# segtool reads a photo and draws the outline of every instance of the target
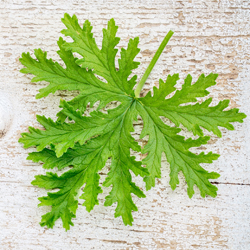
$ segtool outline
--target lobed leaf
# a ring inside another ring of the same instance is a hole
[[[118,61],[119,69],[115,68],[115,61],[118,50],[116,46],[120,39],[116,36],[118,28],[112,18],[108,23],[107,29],[103,29],[103,39],[101,48],[98,47],[93,36],[91,24],[87,19],[81,28],[75,15],[71,16],[65,14],[62,20],[66,27],[61,33],[72,38],[72,42],[66,42],[60,37],[58,43],[59,49],[58,54],[65,64],[65,68],[51,59],[47,59],[47,53],[39,49],[34,52],[36,59],[32,58],[29,53],[23,53],[20,62],[25,66],[20,72],[36,75],[31,81],[46,81],[50,84],[39,91],[36,98],[41,98],[60,90],[71,90],[78,91],[78,95],[69,101],[61,100],[59,105],[61,109],[57,116],[57,121],[41,116],[36,116],[38,121],[45,129],[29,128],[29,133],[23,133],[19,141],[24,144],[25,148],[36,146],[38,152],[29,153],[28,159],[37,162],[43,162],[43,168],[65,170],[63,174],[48,172],[44,175],[36,175],[33,185],[50,190],[57,189],[40,198],[40,206],[50,206],[52,211],[42,216],[41,226],[53,227],[57,219],[61,218],[65,229],[69,230],[73,223],[78,205],[78,199],[84,199],[83,205],[89,213],[99,203],[98,196],[102,191],[99,172],[103,169],[108,159],[111,159],[110,169],[102,186],[107,187],[111,186],[111,192],[106,196],[104,206],[110,206],[116,203],[115,217],[121,216],[125,225],[132,225],[133,219],[132,213],[138,209],[133,200],[134,195],[140,198],[146,197],[141,188],[133,181],[132,174],[141,176],[144,180],[147,190],[155,186],[155,178],[161,178],[161,157],[164,152],[170,165],[170,186],[174,190],[179,182],[178,173],[183,172],[188,187],[187,192],[190,198],[194,195],[194,184],[199,188],[202,197],[209,196],[216,197],[218,188],[209,181],[218,178],[220,174],[213,172],[209,172],[202,167],[202,163],[211,163],[218,158],[218,154],[201,152],[197,154],[190,152],[191,148],[207,144],[210,136],[204,136],[203,128],[221,137],[220,126],[230,130],[234,129],[232,122],[242,122],[246,116],[237,109],[228,109],[229,100],[220,101],[216,106],[210,106],[212,98],[199,102],[197,98],[206,97],[209,93],[208,88],[216,84],[217,74],[201,75],[193,85],[191,75],[187,76],[180,90],[176,90],[175,86],[179,78],[179,74],[169,75],[165,81],[159,79],[159,88],[153,87],[153,94],[149,91],[145,97],[137,98],[133,89],[136,84],[137,76],[130,74],[140,64],[134,60],[140,50],[138,49],[139,38],[130,39],[126,49],[122,48]],[[134,130],[133,123],[139,115],[143,121],[143,129],[140,136],[141,140],[149,134],[148,143],[142,149],[131,135]],[[186,139],[178,134],[181,130],[180,123],[199,138],[196,139]],[[141,161],[136,161],[135,157],[130,155],[132,150],[148,155]],[[115,101],[120,103],[114,109],[108,109],[106,113],[101,110],[109,103]],[[164,116],[174,123],[175,127],[167,126],[160,118]],[[88,107],[96,105],[96,109],[87,116],[84,113]],[[166,36],[164,40],[168,41],[170,37]],[[72,53],[78,53],[78,58]],[[141,87],[144,82],[137,84]],[[146,69],[147,75],[151,72]]]

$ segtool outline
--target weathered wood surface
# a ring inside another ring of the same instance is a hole
[[[214,104],[220,99],[231,98],[231,107],[238,107],[250,117],[250,73],[249,69],[250,49],[250,2],[246,0],[229,1],[195,0],[116,1],[112,0],[106,1],[95,0],[89,1],[69,0],[65,1],[53,0],[35,1],[21,0],[2,0],[0,6],[0,120],[0,249],[189,249],[222,249],[243,250],[250,249],[250,139],[249,118],[245,119],[245,124],[235,124],[235,132],[222,129],[224,138],[220,139],[214,136],[204,150],[222,154],[218,161],[205,166],[209,170],[218,171],[221,175],[216,185],[219,189],[217,198],[200,198],[198,191],[191,200],[186,193],[186,185],[182,175],[180,184],[174,192],[169,187],[169,171],[167,162],[163,159],[162,179],[157,181],[156,187],[146,193],[148,198],[142,199],[134,198],[140,212],[134,212],[134,223],[132,227],[124,226],[121,219],[113,217],[115,207],[103,207],[104,198],[110,190],[104,189],[104,193],[100,195],[101,203],[89,215],[81,205],[78,209],[75,225],[66,233],[59,220],[52,231],[39,226],[40,217],[50,208],[37,208],[37,197],[45,194],[44,190],[33,187],[30,183],[35,175],[45,173],[40,164],[34,164],[26,160],[28,150],[23,149],[17,141],[21,132],[26,131],[29,125],[38,126],[35,118],[36,114],[55,117],[60,96],[71,96],[66,93],[57,93],[41,100],[35,100],[35,94],[46,82],[34,84],[30,82],[31,76],[26,76],[18,72],[22,67],[18,60],[22,52],[27,52],[37,48],[49,51],[48,56],[58,60],[56,43],[63,25],[60,20],[65,12],[77,14],[81,24],[86,18],[92,22],[97,42],[101,44],[101,30],[112,16],[119,27],[118,36],[122,38],[119,46],[126,46],[130,37],[139,36],[141,51],[137,59],[142,63],[135,73],[141,76],[165,34],[171,29],[176,32],[148,80],[145,91],[155,85],[160,77],[164,79],[170,74],[179,72],[182,79],[189,73],[196,79],[202,72],[206,74],[213,72],[219,73],[218,85],[212,88],[210,96],[214,97]],[[143,182],[138,179],[138,184],[143,187]],[[103,170],[102,181],[106,176]],[[138,124],[137,131],[142,127]]]

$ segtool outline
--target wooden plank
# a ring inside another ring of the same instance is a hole
[[[63,92],[50,95],[45,99],[36,100],[35,96],[39,89],[48,83],[30,83],[31,76],[26,76],[18,72],[22,67],[18,60],[22,52],[27,52],[37,48],[48,51],[48,55],[54,59],[58,59],[56,42],[63,27],[60,20],[65,12],[77,14],[81,24],[86,19],[92,21],[94,34],[99,45],[101,44],[101,30],[112,16],[119,27],[118,36],[122,38],[118,48],[125,47],[131,37],[139,36],[141,51],[136,59],[142,63],[135,72],[140,78],[166,33],[171,29],[176,32],[147,81],[144,93],[158,83],[159,78],[165,79],[168,74],[179,73],[182,80],[189,72],[196,80],[201,73],[219,73],[218,84],[212,88],[210,96],[214,98],[213,104],[228,97],[231,101],[230,107],[237,107],[249,116],[250,104],[249,64],[250,54],[250,2],[246,0],[229,1],[225,0],[178,0],[168,1],[164,0],[146,1],[137,0],[129,1],[80,1],[76,0],[60,1],[52,1],[4,0],[0,6],[0,80],[0,118],[2,117],[0,124],[0,160],[0,237],[1,249],[233,249],[250,249],[250,206],[249,202],[250,188],[250,126],[248,117],[243,124],[235,124],[235,131],[223,130],[223,139],[212,135],[210,143],[203,150],[222,154],[218,161],[204,166],[211,171],[218,171],[221,175],[216,184],[219,189],[218,195],[215,199],[208,197],[204,199],[200,198],[197,190],[191,201],[186,194],[186,185],[182,175],[180,184],[174,192],[169,187],[169,168],[165,158],[163,162],[162,179],[157,181],[156,187],[146,193],[148,198],[142,199],[134,198],[140,212],[134,213],[134,225],[130,227],[123,226],[121,218],[113,218],[115,206],[109,208],[103,207],[104,199],[110,189],[104,189],[104,193],[100,195],[100,204],[89,215],[81,205],[74,220],[75,225],[70,231],[65,232],[59,220],[53,230],[48,230],[39,226],[40,217],[50,208],[37,208],[37,197],[44,195],[46,191],[34,187],[30,184],[34,176],[45,172],[40,165],[26,161],[27,153],[33,149],[26,150],[17,142],[21,132],[27,131],[28,126],[39,126],[35,119],[36,114],[48,116],[55,118],[60,98],[70,98],[75,94]],[[134,135],[137,137],[142,125],[139,121]],[[140,187],[145,187],[141,179],[134,178]],[[105,180],[106,169],[101,177],[101,181]],[[135,155],[139,160],[142,155]],[[186,131],[183,135],[191,135]],[[177,86],[181,86],[183,79]]]

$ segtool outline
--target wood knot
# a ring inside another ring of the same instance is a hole
[[[7,94],[1,91],[0,92],[0,138],[2,138],[7,133],[10,128],[12,121],[12,112],[13,114],[12,108],[12,104]]]

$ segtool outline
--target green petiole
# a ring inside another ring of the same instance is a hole
[[[160,56],[168,42],[174,33],[171,29],[165,37],[155,54],[149,65],[140,81],[137,86],[135,90],[135,97],[138,98],[143,87],[148,77],[155,65]]]

